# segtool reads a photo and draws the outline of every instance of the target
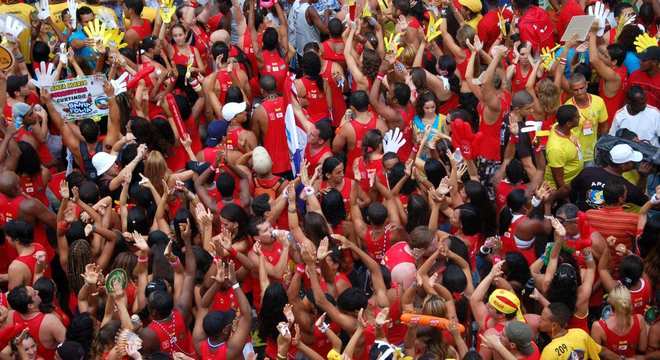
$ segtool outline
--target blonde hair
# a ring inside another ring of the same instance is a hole
[[[150,151],[147,157],[144,162],[144,176],[148,178],[156,189],[161,193],[163,192],[162,180],[167,181],[172,171],[168,168],[167,163],[161,152],[153,150],[155,151]]]
[[[445,317],[446,313],[446,303],[444,299],[436,295],[428,295],[424,300],[422,304],[422,313],[425,315],[429,315],[439,317]]]
[[[537,84],[536,89],[538,99],[541,106],[546,113],[555,113],[560,104],[560,92],[558,88],[551,80],[546,78],[542,80]]]
[[[617,321],[622,322],[626,328],[630,326],[632,318],[632,306],[631,295],[629,289],[624,286],[620,285],[610,291],[608,295],[607,302],[612,306],[615,313],[617,317]]]

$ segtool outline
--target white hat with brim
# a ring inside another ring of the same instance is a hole
[[[245,111],[247,106],[246,102],[237,103],[235,102],[229,102],[231,103],[226,103],[222,108],[222,115],[225,121],[231,121],[235,116]]]
[[[630,145],[626,144],[618,144],[612,148],[609,152],[611,158],[613,163],[618,164],[623,164],[629,162],[640,162],[643,157],[642,153],[633,149]]]
[[[95,154],[92,158],[92,163],[95,169],[98,177],[106,172],[115,164],[117,157],[116,155],[112,155],[108,153],[104,152],[100,152]]]

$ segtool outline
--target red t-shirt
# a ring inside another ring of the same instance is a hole
[[[645,71],[638,70],[633,72],[628,79],[627,85],[627,89],[633,85],[637,85],[641,87],[644,91],[646,95],[648,104],[657,108],[660,108],[660,72],[657,72],[653,77],[649,76]]]
[[[563,34],[568,24],[574,16],[578,16],[585,15],[584,11],[577,1],[573,0],[567,0],[562,7],[559,12],[557,22],[557,34]]]

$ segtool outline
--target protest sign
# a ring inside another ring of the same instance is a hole
[[[96,74],[96,75],[58,81],[54,83],[50,90],[53,101],[60,114],[68,121],[73,121],[88,118],[98,119],[102,116],[108,115],[108,99],[104,92],[103,87],[106,78],[104,74]]]

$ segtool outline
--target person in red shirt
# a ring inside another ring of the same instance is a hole
[[[537,6],[532,5],[532,1],[528,0],[514,0],[512,4],[517,13],[520,14],[518,25],[521,41],[530,42],[536,54],[536,52],[545,47],[552,48],[555,44],[555,26],[546,11]]]
[[[301,65],[303,76],[294,82],[296,96],[298,101],[308,115],[310,121],[314,123],[322,119],[331,117],[332,101],[332,96],[329,85],[321,76],[321,61],[318,55],[313,52],[305,52],[302,58]]]
[[[513,18],[513,14],[509,8],[499,8],[499,0],[485,0],[486,7],[488,11],[479,22],[477,29],[477,34],[484,45],[484,49],[488,51],[493,44],[501,34],[499,23],[499,19],[498,12],[506,21],[510,22]]]
[[[130,20],[130,25],[125,34],[125,40],[129,47],[136,49],[141,41],[152,34],[152,27],[149,21],[141,17],[142,12],[145,4],[140,0],[128,0],[122,3],[126,17]]]
[[[285,114],[287,105],[284,98],[276,93],[278,80],[271,75],[263,75],[259,81],[264,95],[264,99],[260,106],[255,110],[252,116],[253,128],[264,147],[268,152],[272,159],[272,173],[279,176],[284,176],[288,178],[292,178],[291,165],[288,146],[286,140],[286,135]]]
[[[590,63],[596,71],[601,79],[599,85],[600,89],[599,93],[605,102],[608,114],[608,123],[610,127],[613,119],[618,110],[624,105],[625,95],[625,84],[627,80],[627,70],[623,63],[626,53],[624,48],[618,44],[612,44],[607,47],[607,53],[602,53],[597,45],[596,27],[592,27],[589,37],[589,49]]]
[[[204,332],[207,338],[196,343],[202,360],[220,360],[240,358],[251,329],[251,307],[237,280],[233,262],[226,263],[220,260],[217,264],[217,273],[213,278],[213,283],[204,295],[203,301],[214,296],[220,288],[232,290],[237,297],[239,316],[234,308],[224,311],[213,311],[205,315],[202,322]],[[238,315],[238,320],[234,331],[233,322]]]
[[[633,85],[637,85],[643,88],[645,93],[647,94],[647,104],[660,109],[660,47],[656,46],[653,46],[646,49],[640,56],[641,66],[640,64],[640,69],[632,73],[628,79],[627,86],[628,88]]]
[[[560,2],[560,8],[558,13],[557,26],[557,35],[563,35],[568,24],[574,16],[578,16],[585,15],[584,10],[580,4],[575,0],[564,0]]]
[[[37,274],[41,275],[45,267],[45,252],[42,245],[33,242],[33,225],[21,220],[13,220],[4,225],[5,238],[11,245],[15,247],[18,255],[9,265],[8,276],[8,287],[10,290],[21,285],[31,286],[34,282]]]

